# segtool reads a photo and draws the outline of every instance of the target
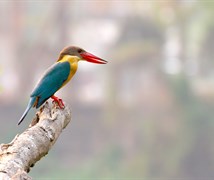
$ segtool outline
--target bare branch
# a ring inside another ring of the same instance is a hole
[[[51,107],[47,102],[40,110],[36,115],[29,127],[21,134],[16,136],[11,143],[7,144],[0,144],[0,179],[4,180],[11,179],[23,179],[27,180],[32,179],[26,173],[30,171],[30,167],[33,167],[35,163],[41,159],[41,158],[47,154],[56,141],[63,129],[67,126],[71,119],[71,110],[66,104],[63,110],[58,108],[55,104]]]

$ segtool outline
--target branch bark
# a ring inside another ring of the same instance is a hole
[[[47,154],[56,141],[63,129],[67,126],[71,119],[71,111],[69,107],[65,104],[65,108],[63,110],[58,108],[57,104],[49,105],[47,102],[36,114],[36,116],[31,123],[29,127],[22,134],[18,135],[8,144],[0,144],[0,180],[7,180],[11,179],[16,180],[26,180],[33,179],[27,175],[27,174],[37,161]]]

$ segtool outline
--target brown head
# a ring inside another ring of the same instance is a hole
[[[90,53],[89,53],[83,49],[79,47],[75,46],[69,46],[67,47],[66,47],[61,51],[59,56],[58,61],[62,59],[64,57],[62,56],[68,55],[73,56],[77,56],[81,59],[79,60],[85,60],[89,62],[101,64],[105,64],[108,62],[104,60]]]

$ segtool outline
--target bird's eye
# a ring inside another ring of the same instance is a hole
[[[78,49],[78,53],[81,53],[82,51],[82,49]]]

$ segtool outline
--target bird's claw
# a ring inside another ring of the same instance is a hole
[[[65,106],[62,99],[55,96],[52,96],[50,97],[54,100],[52,101],[57,103],[57,105],[61,108],[59,109],[64,109],[65,107]]]
[[[65,107],[62,99],[59,99],[59,103],[58,104],[61,109],[65,109],[63,108]]]

